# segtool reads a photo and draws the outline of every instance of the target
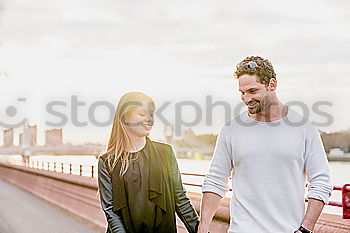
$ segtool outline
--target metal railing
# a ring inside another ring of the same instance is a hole
[[[97,176],[97,170],[95,169],[96,165],[90,165],[78,164],[70,163],[56,162],[42,161],[16,160],[0,159],[0,162],[9,164],[16,165],[43,170],[56,172],[74,175],[77,175],[87,177],[91,177],[93,178]]]
[[[97,177],[97,170],[95,169],[95,165],[87,165],[68,163],[53,162],[35,161],[30,161],[26,161],[18,162],[0,161],[0,162],[11,163],[16,165],[20,165],[26,167],[43,170],[81,176],[90,177],[94,178]],[[342,186],[336,185],[333,188],[333,190],[338,191],[342,191],[343,195],[342,196],[342,202],[329,201],[327,205],[337,207],[343,207],[343,218],[350,218],[350,185],[346,184]],[[203,177],[204,179],[205,175],[204,174],[186,173],[181,173],[182,176]],[[204,186],[200,184],[183,182],[183,185],[197,187],[201,187]],[[307,198],[305,198],[305,202],[309,202]],[[232,191],[231,187],[228,191]],[[309,186],[307,183],[305,187]]]
[[[88,177],[92,177],[92,178],[96,177],[96,174],[95,165],[88,165],[69,163],[52,162],[36,161],[30,161],[32,162],[26,161],[28,162],[23,162],[22,166],[33,168],[50,171],[57,172],[59,172],[67,174],[83,176]]]

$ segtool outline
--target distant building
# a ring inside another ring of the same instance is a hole
[[[20,147],[23,143],[23,133],[20,133],[19,136],[19,145]]]
[[[6,147],[14,147],[13,140],[14,132],[13,134],[13,129],[11,128],[9,129],[4,130],[3,138],[4,140],[3,146]]]
[[[35,125],[32,126],[28,125],[27,127],[27,124],[24,128],[24,132],[19,134],[19,145],[22,146],[25,144],[29,146],[34,147],[37,145],[37,126]],[[26,138],[24,140],[24,134]]]
[[[50,146],[48,147],[55,146],[61,146],[63,144],[62,141],[62,129],[60,128],[61,129],[57,129],[47,130],[45,133],[45,146]]]
[[[28,130],[29,141],[28,142],[30,146],[36,146],[37,144],[37,126],[35,125],[33,126],[29,126],[27,130]]]

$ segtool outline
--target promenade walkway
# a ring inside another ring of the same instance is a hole
[[[76,219],[65,212],[57,208],[21,189],[1,179],[0,180],[0,232],[3,233],[99,233],[88,225],[76,220]]]

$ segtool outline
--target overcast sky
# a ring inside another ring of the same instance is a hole
[[[232,1],[192,1],[178,0],[174,1],[110,0],[0,0],[0,120],[9,124],[15,124],[25,117],[38,125],[39,141],[43,143],[42,135],[47,127],[44,121],[58,121],[44,110],[48,102],[56,100],[67,102],[67,107],[59,109],[69,117],[70,97],[74,95],[87,104],[78,111],[80,121],[87,121],[87,108],[97,101],[107,101],[115,105],[122,94],[129,91],[142,91],[150,95],[160,107],[165,101],[172,101],[163,114],[173,124],[175,120],[175,104],[181,101],[194,101],[200,104],[205,113],[205,97],[210,94],[214,101],[226,101],[234,107],[240,102],[237,82],[231,77],[235,64],[248,55],[261,55],[271,60],[277,73],[278,87],[277,94],[283,102],[302,101],[311,109],[312,104],[318,101],[330,101],[333,105],[320,108],[333,116],[335,122],[319,129],[327,132],[350,128],[349,114],[350,32],[350,2],[346,0],[324,1],[274,1],[270,0]],[[70,120],[64,127],[64,141],[77,143],[88,141],[105,142],[110,127],[97,127],[90,123],[85,127],[74,126]],[[217,133],[225,120],[223,110],[218,106],[213,114],[213,125],[205,125],[205,117],[193,128],[196,133]],[[163,125],[158,119],[154,128],[153,138],[162,138]],[[95,116],[103,122],[109,112],[104,108],[99,108]],[[15,105],[19,112],[13,117],[6,116],[6,108]],[[183,118],[189,121],[194,118],[194,110],[189,108]],[[311,113],[310,118],[322,122],[323,118]],[[26,98],[25,102],[16,101],[20,97]]]

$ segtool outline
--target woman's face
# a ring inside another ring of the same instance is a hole
[[[152,103],[146,100],[142,101],[135,104],[135,108],[126,118],[126,125],[128,130],[131,135],[131,136],[142,137],[147,136],[149,135],[151,130],[154,123],[154,110],[155,110]]]

